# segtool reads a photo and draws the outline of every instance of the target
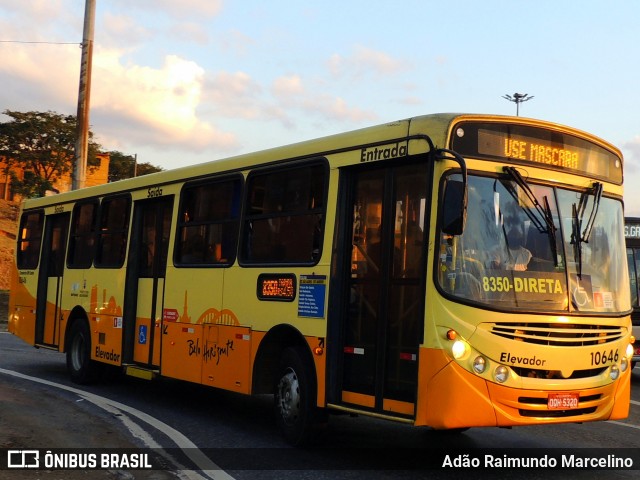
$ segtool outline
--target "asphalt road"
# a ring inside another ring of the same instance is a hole
[[[303,450],[289,448],[277,434],[270,415],[270,399],[266,397],[246,397],[175,381],[147,382],[126,377],[117,377],[101,384],[80,387],[69,382],[64,368],[64,356],[55,352],[36,350],[3,331],[0,335],[0,449],[94,449],[98,450],[161,447],[171,453],[188,453],[183,463],[172,464],[167,459],[166,470],[129,470],[123,467],[100,470],[76,470],[0,471],[0,478],[125,478],[160,479],[177,477],[191,479],[214,478],[260,479],[269,478],[358,479],[417,478],[521,478],[536,479],[570,478],[591,479],[614,478],[640,478],[640,367],[634,370],[631,413],[626,421],[498,429],[472,429],[460,435],[452,435],[369,418],[333,417],[315,449]],[[417,467],[431,465],[429,455],[443,451],[450,452],[451,463],[457,456],[489,449],[491,455],[512,454],[516,448],[541,453],[612,448],[617,456],[627,452],[639,470],[604,471],[581,469],[568,471],[539,469],[531,471],[513,468],[482,470],[471,468],[425,469]],[[217,463],[197,462],[203,452]],[[195,462],[194,471],[180,467]]]

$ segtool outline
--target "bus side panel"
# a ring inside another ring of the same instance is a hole
[[[251,330],[253,351],[249,371],[254,373],[257,369],[254,365],[262,340],[258,335],[268,336],[273,339],[272,333],[277,331],[279,335],[289,332],[279,340],[277,355],[280,355],[285,348],[297,345],[304,341],[308,344],[310,353],[319,346],[323,351],[322,355],[312,355],[316,374],[317,388],[317,401],[319,406],[325,406],[325,347],[324,340],[326,336],[326,305],[323,304],[324,317],[300,317],[300,275],[312,275],[328,277],[328,266],[316,265],[313,269],[309,268],[283,266],[279,267],[231,268],[225,270],[225,280],[224,305],[225,311],[233,312],[239,324],[249,326]],[[295,275],[296,288],[294,301],[266,301],[258,298],[259,276],[264,273],[279,275]],[[277,366],[280,358],[269,358],[268,362],[273,366]],[[248,378],[253,382],[257,379]]]
[[[202,384],[247,394],[250,393],[250,371],[252,338],[250,328],[220,325],[204,325],[204,340],[202,350],[203,365],[202,372]]]
[[[8,331],[31,345],[35,345],[35,320],[36,302],[35,295],[29,292],[29,285],[33,286],[33,293],[38,280],[37,271],[27,271],[20,275],[16,268],[12,268],[11,291],[8,314]],[[27,273],[31,275],[23,275]]]
[[[619,381],[617,384],[618,388],[616,389],[613,408],[609,420],[627,419],[629,415],[631,396],[631,381]],[[631,368],[623,374],[631,376]]]
[[[419,393],[415,424],[429,426],[442,429],[479,426],[496,426],[496,415],[489,396],[486,383],[483,379],[472,375],[468,375],[447,359],[443,351],[438,349],[422,348],[420,352],[419,385]]]
[[[86,313],[90,322],[91,340],[91,358],[94,360],[120,366],[123,360],[122,342],[123,334],[123,326],[122,297],[120,293],[123,283],[123,271],[119,270],[115,271],[92,269],[90,270],[70,270],[66,273],[69,296],[65,298],[68,303],[68,309],[75,309]],[[86,280],[95,276],[98,283],[91,283]],[[66,324],[64,321],[61,329],[63,336],[66,331]],[[64,344],[64,338],[61,338],[61,350]],[[65,313],[64,318],[69,321],[69,315]]]
[[[90,315],[90,324],[92,339],[92,346],[91,359],[119,366],[122,364],[122,317],[104,314],[99,315]]]
[[[237,319],[231,318],[229,312],[221,311],[222,299],[223,275],[224,269],[216,268],[178,268],[167,266],[162,317],[162,329],[161,339],[162,345],[160,365],[161,373],[164,376],[202,383],[204,358],[204,345],[207,333],[204,325],[222,323],[237,324]]]
[[[166,322],[163,327],[162,343],[162,356],[161,371],[162,375],[178,379],[199,383],[201,382],[202,363],[202,340],[203,326],[201,325],[177,322]]]
[[[314,353],[313,357],[316,375],[317,397],[316,403],[318,407],[326,407],[326,357],[325,338],[311,337],[306,337],[307,342],[309,345],[310,351]]]

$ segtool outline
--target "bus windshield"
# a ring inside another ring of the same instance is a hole
[[[437,275],[438,284],[443,294],[465,302],[471,302],[500,310],[523,310],[570,313],[596,313],[619,314],[630,310],[629,290],[626,282],[623,208],[620,201],[602,196],[602,186],[596,181],[592,187],[581,191],[538,184],[525,180],[513,169],[504,169],[508,176],[486,177],[468,175],[469,195],[467,222],[463,235],[453,236],[441,233]],[[450,175],[449,179],[458,180],[460,175]]]

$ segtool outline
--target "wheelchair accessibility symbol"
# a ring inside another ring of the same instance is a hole
[[[147,342],[147,326],[142,324],[139,328],[138,339],[138,343],[141,344],[146,344]]]

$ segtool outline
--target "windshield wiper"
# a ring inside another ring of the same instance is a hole
[[[551,222],[547,224],[548,228],[547,234],[548,234],[551,251],[553,257],[554,267],[558,267],[558,259],[556,239],[556,228],[554,223],[553,223],[551,210],[547,196],[543,197],[545,211],[546,215],[544,218],[551,219]]]
[[[582,244],[580,232],[581,228],[581,216],[579,216],[579,210],[577,205],[574,202],[572,205],[572,223],[571,244],[573,245],[574,259],[577,265],[577,275],[579,279],[582,279],[582,251],[581,244]]]
[[[594,196],[593,204],[589,219],[582,234],[581,240],[588,243],[593,227],[595,223],[595,218],[598,212],[603,190],[603,186],[601,182],[596,182],[593,186],[591,192],[586,192],[582,195],[585,199],[590,193]],[[587,201],[585,200],[583,210],[583,215],[586,208]],[[582,224],[582,217],[581,222]]]
[[[526,181],[515,167],[506,166],[502,168],[524,192],[527,197],[544,223],[528,209],[523,209],[540,233],[546,233],[549,238],[550,249],[553,255],[554,266],[558,266],[556,238],[556,229],[547,196],[543,196],[544,208],[540,203],[530,187]],[[510,187],[506,185],[505,186],[510,193],[517,200],[519,195]]]
[[[509,174],[511,178],[525,193],[527,197],[543,220],[543,221],[528,209],[523,209],[526,214],[540,233],[547,233],[548,229],[548,223],[546,217],[546,213],[524,179],[515,168],[506,166],[502,170]],[[503,181],[503,184],[512,197],[518,202],[519,198],[518,193],[511,184]]]
[[[546,208],[542,206],[526,181],[521,175],[515,167],[505,166],[502,170],[509,175],[524,192],[531,203],[544,222],[544,225],[540,220],[540,219],[525,209],[525,211],[540,233],[546,233],[555,232],[556,228],[554,224],[549,206],[545,196]],[[510,192],[513,196],[515,193],[515,197],[517,200],[517,192]]]
[[[581,280],[582,270],[582,243],[588,243],[595,221],[598,212],[603,189],[603,185],[599,182],[595,182],[591,188],[582,193],[578,205],[572,204],[572,213],[573,221],[571,239],[574,249],[574,258],[577,264],[577,275]],[[587,222],[583,231],[582,227],[584,217],[589,198],[592,194],[594,198],[592,208]]]

